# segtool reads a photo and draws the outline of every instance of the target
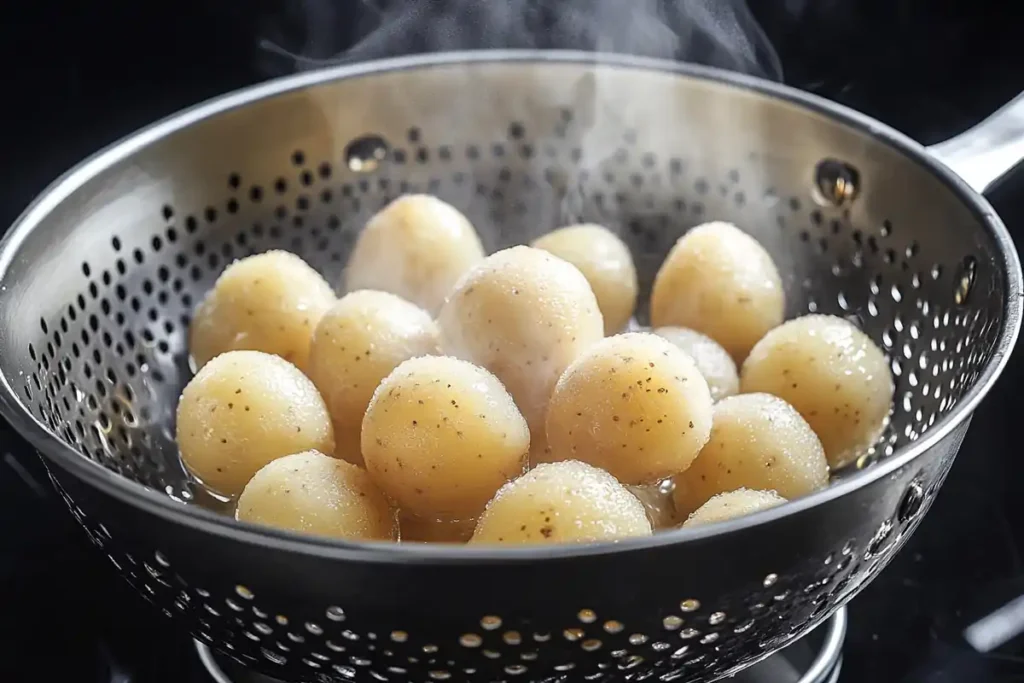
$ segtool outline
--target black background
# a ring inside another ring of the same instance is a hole
[[[0,42],[5,96],[0,108],[0,226],[6,226],[45,185],[78,160],[146,123],[216,94],[286,72],[290,65],[258,48],[263,37],[294,47],[302,44],[301,22],[296,21],[297,2],[190,0],[165,2],[116,1],[6,3],[0,14]],[[1024,681],[1024,645],[1014,641],[988,656],[974,653],[960,637],[965,625],[1024,592],[1022,487],[1024,470],[1014,428],[1024,361],[1018,356],[978,415],[948,483],[916,537],[885,573],[854,604],[843,681]],[[965,129],[1024,88],[1024,44],[1009,4],[990,1],[821,0],[816,3],[767,0],[752,4],[782,58],[788,82],[861,109],[929,144]],[[0,673],[3,680],[109,680],[111,659],[136,681],[199,681],[187,644],[137,601],[84,541],[45,486],[37,463],[8,431],[0,430],[0,451],[12,454],[0,467]],[[1024,226],[1023,177],[1011,177],[991,198],[1019,242]],[[367,18],[361,2],[335,4],[338,51],[358,37]],[[25,480],[43,484],[38,496]]]

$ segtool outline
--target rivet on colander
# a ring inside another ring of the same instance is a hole
[[[840,207],[849,204],[857,198],[860,188],[860,176],[858,170],[849,164],[835,159],[824,159],[818,163],[815,173],[815,179],[816,199],[820,199],[822,203],[826,203],[836,207]]]
[[[921,510],[924,499],[924,492],[920,482],[915,480],[910,483],[901,501],[897,514],[897,520],[902,524],[906,524],[915,518]]]
[[[961,305],[965,304],[975,284],[977,268],[977,259],[969,255],[963,259],[958,268],[957,276],[954,281],[954,300],[957,305]]]
[[[389,146],[385,139],[378,135],[368,134],[352,140],[345,148],[344,157],[346,164],[351,171],[359,173],[374,172],[388,155]]]

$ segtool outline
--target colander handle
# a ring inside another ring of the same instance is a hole
[[[981,122],[960,135],[930,147],[929,152],[950,168],[979,193],[985,193],[1024,159],[1024,92]]]

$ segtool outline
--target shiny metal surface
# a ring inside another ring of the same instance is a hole
[[[284,679],[480,679],[615,675],[668,681],[713,680],[763,659],[827,618],[879,572],[917,526],[951,464],[974,409],[1004,365],[1020,325],[1021,275],[1015,248],[987,203],[916,144],[866,117],[783,87],[709,70],[634,58],[555,53],[474,53],[386,61],[303,75],[226,96],[164,121],[96,156],[57,182],[24,214],[0,248],[0,411],[42,453],[72,513],[139,592],[204,642],[264,674]],[[618,231],[633,249],[645,294],[666,251],[685,230],[710,218],[733,221],[760,239],[784,273],[791,317],[811,310],[851,316],[890,354],[897,390],[892,422],[874,450],[822,492],[719,527],[679,530],[614,545],[533,549],[480,549],[327,542],[240,524],[194,503],[201,494],[183,473],[173,441],[173,407],[189,374],[185,341],[191,308],[233,258],[275,247],[296,251],[335,283],[364,220],[393,197],[405,191],[433,192],[467,212],[490,250],[525,241],[571,220],[601,222]],[[966,174],[966,158],[944,158]],[[485,572],[488,587],[471,589]]]
[[[980,192],[985,192],[1024,158],[1024,95],[1023,93],[970,130],[952,139],[929,148],[929,152],[955,171],[973,188]]]

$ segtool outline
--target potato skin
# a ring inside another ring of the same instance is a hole
[[[458,283],[439,314],[438,320],[446,353],[470,361],[494,373],[514,398],[533,431],[544,430],[544,417],[554,385],[567,366],[584,350],[603,337],[603,322],[596,298],[586,279],[575,266],[540,249],[517,246],[493,254],[467,273]]]
[[[719,522],[740,517],[783,504],[786,500],[773,491],[764,491],[744,489],[733,491],[715,495],[689,516],[682,526],[690,527]]]
[[[763,392],[777,395],[794,406],[815,431],[821,441],[830,465],[834,469],[853,461],[873,445],[883,430],[892,406],[894,385],[885,354],[864,333],[846,319],[822,315],[810,315],[792,320],[773,330],[755,346],[742,368],[741,387],[743,392]]]
[[[312,337],[308,374],[325,400],[332,418],[336,443],[336,455],[358,465],[363,463],[360,445],[362,421],[374,391],[383,379],[402,362],[410,358],[440,353],[439,334],[436,324],[424,310],[394,295],[371,290],[361,290],[344,295],[324,314]]]
[[[525,469],[531,440],[525,420],[504,388],[492,374],[467,362],[449,357],[422,357],[404,361],[378,386],[364,416],[362,431],[362,450],[368,472],[387,494],[408,514],[435,519],[464,520],[476,518],[497,490]]]
[[[638,289],[637,275],[631,253],[625,243],[614,233],[603,226],[592,224],[578,224],[557,229],[533,241],[531,246],[547,251],[577,267],[588,281],[595,295],[604,320],[605,335],[621,332],[629,321],[635,308]]]
[[[829,471],[822,445],[810,427],[794,408],[778,397],[766,394],[742,394],[726,398],[715,405],[710,439],[688,469],[675,477],[674,496],[677,514],[687,516],[716,495],[742,488],[774,491],[789,500],[823,488],[828,482]]]
[[[218,356],[205,365],[184,388],[177,410],[176,437],[183,464],[205,485],[214,491],[227,496],[236,496],[259,469],[279,457],[308,450],[333,453],[335,446],[330,417],[323,401],[312,382],[294,366],[277,356],[255,351],[232,351]]]
[[[652,535],[652,529],[643,504],[608,473],[581,462],[564,461],[539,465],[521,477],[503,486],[489,504],[478,522],[470,543],[477,544],[538,544],[613,541],[629,537]]]
[[[712,400],[707,384],[691,358],[667,340],[649,333],[626,333],[607,338],[593,345],[571,364],[556,385],[548,411],[546,433],[552,453],[560,458],[579,460],[606,470],[623,483],[633,485],[655,483],[686,469],[707,441],[712,425]]]
[[[655,278],[650,304],[652,326],[656,328],[670,326],[686,327],[709,336],[725,348],[737,363],[742,362],[757,341],[784,320],[785,297],[780,275],[770,256],[756,240],[732,224],[720,221],[697,226],[681,237],[670,251]]]
[[[303,370],[307,367],[310,339],[320,318],[335,301],[334,293],[324,279],[296,255],[282,251],[271,251],[237,260],[227,267],[195,311],[189,333],[189,351],[196,368],[200,368],[219,354],[234,350],[253,350],[280,356]]]
[[[236,510],[236,519],[282,529],[351,540],[395,540],[397,530],[395,513],[387,499],[365,471],[349,463],[312,450],[277,458],[259,470],[247,484],[239,498]]]
[[[465,216],[451,205],[433,196],[421,194],[409,194],[397,198],[371,218],[357,239],[345,272],[345,291],[371,289],[393,293],[423,308],[433,315],[437,313],[449,292],[462,274],[485,257],[485,253],[476,230]]]
[[[654,333],[668,340],[690,355],[708,384],[713,400],[716,401],[739,392],[739,377],[736,365],[729,353],[720,345],[709,337],[687,328],[675,327],[657,328]]]

